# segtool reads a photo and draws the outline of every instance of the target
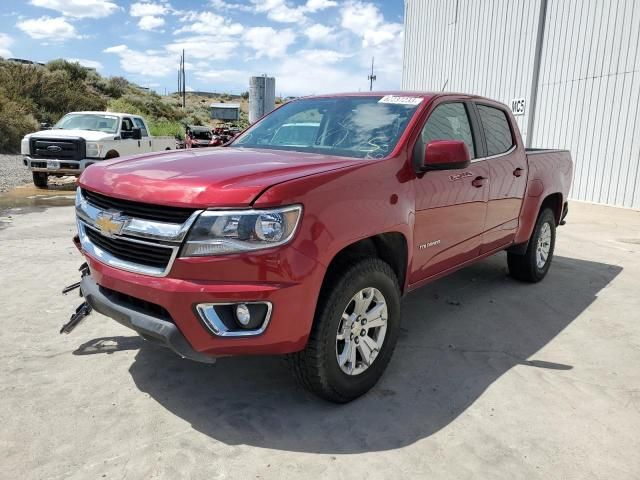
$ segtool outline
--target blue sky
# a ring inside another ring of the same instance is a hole
[[[328,0],[171,0],[136,1],[114,0],[33,0],[13,1],[1,0],[0,5],[0,56],[25,58],[44,62],[57,58],[71,59],[96,68],[103,76],[120,75],[162,93],[176,90],[179,55],[183,47],[187,56],[187,85],[188,89],[237,93],[247,90],[248,76],[266,73],[276,77],[276,93],[284,96],[368,89],[367,77],[372,55],[376,58],[376,89],[398,89],[401,81],[404,1]]]

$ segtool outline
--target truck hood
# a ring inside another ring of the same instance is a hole
[[[52,129],[35,132],[25,136],[25,139],[32,138],[61,138],[80,137],[88,141],[93,141],[114,140],[114,134],[109,134],[101,131],[85,130],[54,129],[53,129]]]
[[[147,203],[196,208],[204,208],[218,206],[248,206],[264,191],[271,186],[293,179],[363,163],[361,160],[315,154],[276,150],[220,147],[214,148],[175,151],[120,158],[96,163],[85,170],[79,181],[80,186],[110,196]]]

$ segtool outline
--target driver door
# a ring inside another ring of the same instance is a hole
[[[133,134],[133,130],[134,124],[130,117],[123,117],[121,121],[121,131],[120,135],[121,139],[120,156],[138,154],[136,153],[141,153],[141,148],[140,141],[132,138]]]
[[[470,104],[462,101],[440,103],[432,110],[423,127],[418,145],[422,148],[429,142],[435,140],[460,140],[465,142],[472,160],[468,168],[457,170],[429,171],[415,178],[416,211],[415,215],[413,268],[409,281],[413,284],[439,274],[479,256],[487,209],[488,195],[489,169],[485,160],[479,160],[481,144]]]

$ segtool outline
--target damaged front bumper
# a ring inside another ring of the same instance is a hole
[[[79,323],[94,310],[117,321],[123,325],[134,330],[146,340],[167,347],[183,358],[205,363],[215,363],[216,358],[211,356],[202,354],[194,350],[178,329],[172,322],[155,317],[119,303],[116,299],[110,298],[102,292],[100,287],[89,274],[84,274],[79,284],[81,295],[85,298],[85,302],[79,307],[66,325],[62,327],[61,333],[69,333]]]

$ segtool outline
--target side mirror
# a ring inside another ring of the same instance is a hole
[[[461,169],[468,167],[471,159],[467,146],[463,141],[455,140],[435,140],[428,143],[425,148],[423,163],[421,171],[436,170]]]
[[[140,140],[142,137],[141,129],[138,127],[134,127],[132,130],[132,138],[135,140]]]

